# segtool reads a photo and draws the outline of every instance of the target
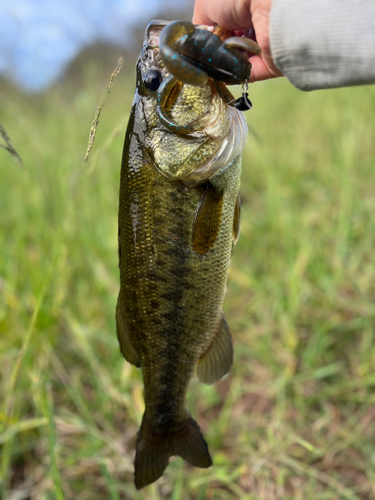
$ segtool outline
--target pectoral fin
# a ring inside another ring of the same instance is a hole
[[[238,193],[234,211],[233,230],[233,240],[234,244],[236,244],[238,240],[239,236],[240,225],[241,207],[241,200],[240,193]]]
[[[123,313],[123,304],[120,290],[119,296],[117,302],[116,313],[117,335],[121,350],[122,353],[126,360],[137,367],[139,367],[141,363],[141,358],[136,350],[132,344],[126,324]]]
[[[215,337],[209,348],[199,360],[197,366],[196,373],[201,382],[207,384],[211,384],[219,380],[228,373],[233,363],[233,345],[232,340],[228,326],[223,315]]]
[[[223,197],[224,191],[217,192],[212,185],[208,183],[199,206],[194,223],[192,241],[193,250],[197,253],[203,255],[211,249],[217,238],[221,222],[223,202]]]

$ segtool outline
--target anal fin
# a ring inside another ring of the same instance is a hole
[[[223,315],[218,326],[217,332],[212,343],[207,350],[199,360],[197,364],[196,374],[202,383],[211,384],[219,380],[227,374],[232,366],[233,362],[233,345],[231,335],[227,324]]]
[[[117,337],[120,345],[121,351],[126,360],[137,367],[139,367],[141,363],[141,358],[132,343],[129,334],[126,324],[123,312],[123,302],[120,289],[117,303],[116,310]]]
[[[193,250],[197,253],[203,255],[211,249],[217,238],[221,222],[223,202],[223,198],[224,190],[217,192],[209,181],[206,188],[197,211],[193,229],[192,243]]]

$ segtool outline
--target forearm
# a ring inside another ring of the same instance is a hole
[[[294,86],[302,90],[309,90],[375,83],[375,0],[273,0],[270,16],[270,39],[271,53],[275,64]]]

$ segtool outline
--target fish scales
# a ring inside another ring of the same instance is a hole
[[[212,119],[222,132],[223,138],[210,137],[203,122],[202,132],[195,137],[175,134],[160,124],[157,118],[155,92],[147,92],[143,83],[146,79],[145,72],[157,69],[164,78],[169,74],[158,64],[155,49],[149,48],[150,36],[154,41],[161,28],[157,24],[148,28],[145,45],[138,63],[138,85],[124,144],[120,185],[119,222],[120,288],[116,314],[119,343],[126,359],[142,369],[144,384],[145,412],[137,441],[135,464],[135,481],[138,489],[162,476],[170,456],[177,454],[197,466],[206,467],[212,464],[207,446],[196,423],[185,408],[185,399],[188,385],[198,365],[207,365],[199,378],[210,383],[230,369],[232,352],[230,336],[222,312],[233,239],[233,228],[240,183],[241,157],[235,147],[228,164],[212,166],[197,179],[190,181],[184,169],[188,163],[192,173],[206,161],[210,162],[229,132],[228,117],[220,108],[219,98],[209,82],[205,89],[206,97],[199,110],[194,95],[203,95],[200,88],[185,86],[173,92],[168,102],[169,112],[177,120],[183,108],[184,118],[201,114],[206,123],[208,110],[214,109]],[[163,169],[168,161],[172,164],[167,173]],[[204,363],[209,351],[214,354]],[[197,144],[192,154],[191,145]],[[212,347],[216,342],[218,349]]]
[[[212,334],[220,317],[230,257],[234,208],[239,190],[240,170],[237,159],[232,167],[212,181],[226,188],[224,196],[222,222],[214,247],[202,256],[192,250],[192,229],[201,194],[198,190],[186,188],[182,183],[171,183],[150,164],[139,163],[139,154],[129,158],[126,144],[125,156],[128,165],[122,170],[120,203],[121,287],[122,298],[128,305],[128,320],[134,332],[133,343],[142,354],[142,367],[145,384],[145,407],[156,407],[160,394],[168,393],[175,402],[175,412],[184,404],[186,387],[194,371],[197,360],[206,350],[212,339]],[[179,373],[178,377],[170,377],[165,384],[157,380],[165,380],[167,371]],[[181,376],[182,370],[186,370],[186,376]],[[148,395],[148,387],[153,388]]]

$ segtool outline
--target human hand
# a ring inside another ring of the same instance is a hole
[[[216,24],[230,31],[235,31],[237,36],[242,32],[250,28],[254,28],[256,41],[262,50],[262,54],[250,57],[250,61],[252,65],[250,80],[252,82],[259,81],[282,76],[282,74],[274,65],[270,49],[269,34],[269,16],[272,0],[195,0],[195,4],[193,20],[193,24],[212,25]]]

